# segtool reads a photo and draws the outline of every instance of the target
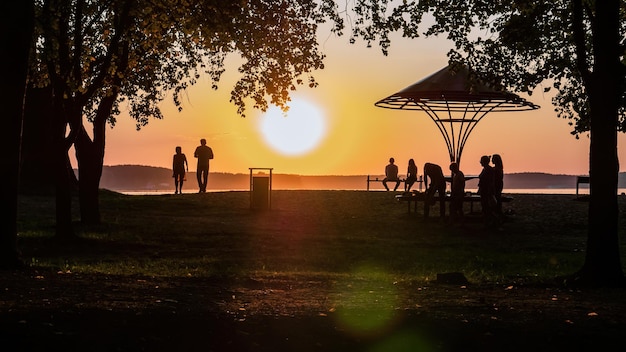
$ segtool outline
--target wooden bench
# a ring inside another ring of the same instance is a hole
[[[380,177],[372,177],[369,175],[367,175],[367,191],[371,190],[370,189],[370,183],[375,182],[375,183],[379,182],[382,184],[384,177],[378,178]],[[419,189],[421,192],[422,188],[422,185],[423,181],[422,176],[419,176],[418,180],[414,183],[419,183]],[[406,183],[406,179],[401,178],[399,179],[401,183],[405,183],[403,188],[406,192],[406,187],[407,187]],[[397,181],[393,181],[389,180],[387,184],[393,184]]]
[[[414,205],[414,212],[418,211],[417,210],[417,202],[423,202],[426,194],[425,192],[408,192],[403,194],[394,196],[397,201],[406,201],[408,204],[408,212],[412,211],[411,210],[411,203],[415,204]],[[467,192],[464,198],[464,203],[470,203],[470,212],[473,213],[474,209],[473,204],[476,202],[480,204],[480,194]],[[502,196],[502,202],[505,203],[511,202],[514,198],[507,196]],[[451,199],[450,194],[445,194],[445,202],[449,202]],[[435,199],[437,202],[440,201],[440,197],[436,195]]]

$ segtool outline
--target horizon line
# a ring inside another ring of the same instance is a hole
[[[273,171],[272,174],[275,175],[300,176],[311,177],[348,177],[377,176],[384,176],[384,173],[358,174],[306,174],[286,173],[282,173]],[[538,171],[522,171],[518,172],[505,173],[505,175],[535,174],[558,176],[588,176],[588,174],[575,174],[553,173]],[[145,167],[169,170],[171,168],[160,166],[136,164],[118,164],[114,165],[102,165],[105,167]],[[244,172],[235,172],[213,171],[214,174],[248,175],[250,173]],[[619,171],[618,174],[626,173],[626,171]],[[191,169],[188,172],[196,171]]]

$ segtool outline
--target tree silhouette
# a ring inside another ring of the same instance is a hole
[[[269,1],[261,0],[224,2],[219,0],[195,2],[171,0],[121,0],[104,2],[89,0],[47,0],[38,7],[38,56],[34,63],[35,85],[52,87],[57,125],[55,132],[58,143],[57,195],[61,200],[58,205],[66,210],[58,214],[57,223],[67,224],[71,198],[60,165],[62,156],[74,144],[78,162],[81,221],[88,223],[99,223],[98,191],[105,149],[106,124],[115,126],[116,118],[125,106],[139,129],[148,123],[150,118],[163,118],[158,105],[170,91],[175,104],[181,109],[181,96],[186,88],[204,77],[211,80],[215,89],[225,68],[225,58],[230,54],[239,55],[244,62],[239,69],[241,76],[231,93],[231,101],[237,106],[239,115],[245,116],[246,104],[251,99],[254,108],[265,110],[269,103],[284,106],[289,100],[289,92],[304,84],[313,87],[318,84],[309,72],[323,68],[323,56],[318,50],[316,30],[323,18],[315,1]],[[72,232],[65,225],[56,232],[59,237]]]
[[[590,195],[588,237],[585,265],[568,282],[583,285],[624,286],[624,275],[621,267],[618,242],[618,220],[617,187],[618,176],[617,133],[625,130],[625,88],[624,45],[626,7],[623,1],[616,0],[596,1],[571,0],[529,1],[521,0],[501,1],[494,3],[476,0],[452,2],[445,0],[403,2],[394,7],[388,7],[386,2],[365,0],[356,5],[352,40],[363,39],[369,43],[377,41],[386,54],[391,44],[389,33],[399,31],[411,38],[444,34],[455,43],[455,49],[449,53],[450,61],[464,64],[482,73],[480,78],[495,83],[501,83],[515,90],[531,94],[534,89],[546,85],[544,90],[556,89],[556,94],[553,100],[559,117],[570,119],[574,135],[588,132],[590,137]],[[433,19],[432,24],[424,21],[426,17]]]
[[[31,46],[34,21],[33,7],[31,1],[15,2],[4,1],[0,5],[0,45],[3,49],[0,59],[0,66],[4,72],[0,81],[0,105],[3,109],[5,123],[0,133],[3,143],[6,160],[5,168],[1,174],[0,181],[4,188],[2,192],[2,214],[0,234],[0,268],[15,268],[21,265],[17,243],[17,206],[18,198],[21,131],[27,77],[28,59]]]

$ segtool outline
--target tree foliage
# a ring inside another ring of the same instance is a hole
[[[558,116],[570,120],[573,134],[577,135],[589,131],[589,103],[586,89],[593,67],[595,51],[593,40],[603,40],[593,36],[593,27],[598,20],[592,0],[554,0],[449,1],[441,0],[392,2],[376,0],[361,0],[356,2],[355,10],[358,20],[353,22],[352,36],[380,46],[386,55],[391,44],[390,33],[397,31],[410,38],[444,35],[456,45],[448,54],[453,62],[465,62],[472,68],[480,72],[483,79],[501,83],[513,90],[532,94],[537,87],[543,92],[555,90],[553,101]],[[621,53],[623,68],[626,31],[626,3],[620,1],[620,39],[622,46]],[[626,89],[621,89],[618,130],[626,132]],[[626,87],[625,70],[616,73],[622,78],[622,85]]]
[[[301,85],[318,86],[311,72],[323,68],[323,54],[318,50],[317,27],[333,9],[331,2],[320,4],[312,0],[237,0],[233,1],[209,0],[200,1],[182,0],[36,0],[38,25],[36,58],[33,62],[33,85],[52,87],[54,104],[58,122],[56,132],[66,153],[74,144],[78,161],[81,220],[88,223],[99,223],[98,189],[104,155],[106,124],[114,126],[118,115],[124,110],[135,120],[138,130],[153,118],[164,118],[158,104],[170,94],[176,106],[181,110],[181,102],[187,88],[202,79],[208,79],[215,90],[225,67],[225,58],[229,55],[238,55],[243,63],[238,70],[240,77],[231,92],[231,99],[240,115],[245,116],[246,104],[251,99],[254,108],[265,110],[270,103],[286,108],[290,91]],[[91,137],[85,126],[85,120],[92,123]],[[65,211],[64,223],[69,223],[70,211]]]
[[[38,0],[38,60],[34,62],[38,86],[57,84],[64,86],[63,97],[84,109],[83,114],[93,122],[102,98],[118,93],[109,122],[115,124],[115,117],[125,108],[136,121],[138,128],[147,124],[150,117],[163,118],[158,105],[170,92],[175,104],[181,109],[181,98],[186,88],[202,79],[209,79],[215,89],[225,68],[225,58],[230,54],[240,56],[243,62],[239,69],[240,79],[232,89],[231,100],[237,107],[240,114],[245,115],[246,101],[251,98],[254,108],[266,109],[269,103],[283,106],[289,99],[287,93],[303,83],[312,87],[318,85],[311,73],[322,68],[324,55],[318,50],[316,33],[318,24],[324,21],[323,9],[313,0],[238,0],[225,2],[220,0],[191,1],[187,0]]]
[[[465,64],[481,78],[496,85],[531,94],[539,86],[545,91],[556,90],[553,100],[558,117],[569,119],[575,136],[588,131],[590,138],[589,168],[590,176],[589,226],[585,265],[568,280],[583,285],[624,286],[625,282],[620,258],[618,239],[617,175],[619,171],[617,152],[617,132],[626,130],[625,110],[626,90],[624,47],[626,31],[625,2],[618,0],[510,0],[490,1],[480,0],[454,1],[432,0],[391,3],[386,0],[356,0],[357,19],[352,29],[352,39],[362,38],[370,43],[376,40],[386,54],[390,45],[389,33],[400,30],[407,37],[446,35],[456,46],[448,54],[451,62]]]

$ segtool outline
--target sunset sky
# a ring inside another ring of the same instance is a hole
[[[292,112],[286,119],[279,116],[265,116],[250,108],[245,119],[237,115],[235,106],[229,102],[230,91],[236,79],[237,59],[232,59],[217,91],[211,90],[207,80],[191,88],[180,113],[173,107],[170,96],[162,105],[165,119],[152,121],[138,132],[128,115],[119,116],[116,127],[107,131],[105,165],[137,164],[170,168],[175,146],[181,146],[190,163],[190,170],[195,170],[194,150],[201,138],[206,138],[215,155],[210,172],[248,173],[250,168],[273,168],[275,173],[314,175],[349,175],[382,174],[389,158],[394,157],[404,175],[409,158],[415,159],[420,175],[425,162],[441,164],[447,172],[449,160],[445,143],[433,121],[423,112],[385,109],[373,106],[375,102],[414,83],[446,66],[450,43],[440,39],[407,40],[396,36],[393,40],[389,56],[385,57],[377,47],[366,48],[364,43],[349,44],[347,36],[337,37],[324,30],[320,32],[321,50],[326,54],[325,69],[313,73],[320,85],[316,88],[300,87],[294,94]],[[480,173],[480,155],[498,153],[503,157],[505,172],[543,172],[559,174],[588,174],[589,141],[586,135],[577,140],[570,134],[571,128],[566,120],[557,118],[549,96],[542,93],[540,88],[539,93],[524,97],[542,107],[533,111],[488,114],[476,127],[465,146],[460,167],[467,175]],[[275,126],[276,121],[294,125],[307,133],[285,138],[286,133],[263,132]],[[626,160],[626,151],[619,150],[620,160]],[[620,133],[619,146],[623,145],[626,137]]]

